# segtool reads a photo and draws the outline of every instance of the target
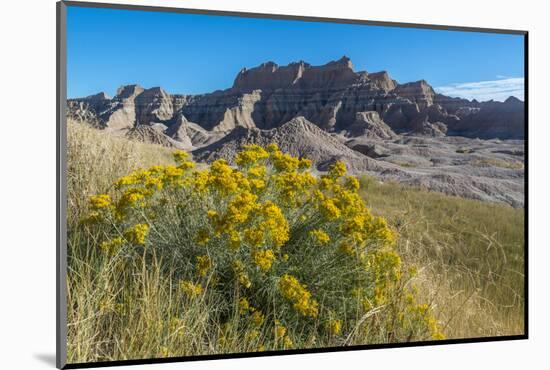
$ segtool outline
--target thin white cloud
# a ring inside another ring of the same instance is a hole
[[[507,78],[498,80],[451,84],[447,86],[436,87],[434,91],[448,96],[455,97],[465,98],[470,100],[475,99],[479,101],[487,101],[492,99],[498,101],[503,101],[512,96],[524,101],[524,78]]]

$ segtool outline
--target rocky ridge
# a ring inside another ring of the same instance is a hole
[[[373,174],[384,180],[390,179],[449,193],[479,199],[500,201],[519,206],[523,205],[523,157],[514,154],[522,151],[524,130],[524,102],[512,97],[503,102],[481,102],[449,97],[436,93],[426,80],[400,84],[386,72],[355,72],[349,59],[345,57],[321,66],[314,66],[302,61],[283,66],[270,62],[239,72],[231,88],[200,95],[177,95],[168,93],[160,87],[145,89],[138,85],[121,86],[112,99],[103,92],[83,98],[68,100],[68,119],[86,122],[117,135],[122,135],[148,142],[192,151],[197,160],[211,161],[217,158],[231,158],[241,145],[248,143],[265,144],[276,141],[285,151],[312,159],[317,169],[323,171],[336,159],[343,160],[352,172]],[[474,163],[500,163],[500,167],[470,166]],[[463,148],[476,146],[477,150],[464,152]]]

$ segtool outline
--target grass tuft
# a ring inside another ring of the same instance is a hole
[[[501,204],[485,202],[446,195],[423,189],[403,186],[394,182],[382,183],[371,177],[362,177],[361,193],[367,204],[375,214],[384,215],[400,235],[397,248],[404,260],[419,266],[419,288],[435,307],[444,326],[446,336],[450,338],[462,338],[524,334],[524,210]]]

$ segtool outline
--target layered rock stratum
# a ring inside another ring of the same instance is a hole
[[[245,143],[265,144],[276,141],[285,151],[312,159],[317,170],[324,171],[334,160],[343,160],[352,172],[373,174],[382,180],[394,180],[451,194],[484,200],[505,202],[517,206],[523,206],[523,156],[524,132],[524,102],[512,97],[503,102],[480,102],[440,95],[424,80],[400,84],[385,71],[372,73],[364,71],[355,72],[349,58],[344,57],[321,66],[314,66],[302,61],[283,66],[268,62],[239,72],[231,88],[207,94],[193,95],[170,94],[160,87],[146,89],[138,85],[121,86],[113,98],[104,93],[68,100],[68,119],[88,123],[117,135],[123,135],[144,141],[191,151],[197,160],[209,162],[217,158],[230,158]]]

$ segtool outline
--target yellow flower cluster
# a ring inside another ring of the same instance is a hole
[[[121,188],[134,185],[140,185],[150,189],[160,190],[167,185],[183,185],[185,182],[180,181],[186,172],[186,170],[194,168],[195,164],[191,161],[187,160],[188,154],[183,151],[174,151],[173,156],[178,166],[171,165],[163,166],[153,166],[148,169],[143,169],[137,170],[126,176],[122,177],[116,182],[115,186],[120,189]]]
[[[187,158],[189,158],[189,157],[188,153],[184,151],[178,150],[173,152],[173,156],[175,161],[178,165],[178,168],[184,170],[192,168],[194,168],[195,164]]]
[[[259,206],[256,202],[258,196],[248,191],[243,191],[235,196],[228,204],[225,212],[221,214],[213,210],[208,211],[207,215],[216,237],[224,235],[228,237],[228,245],[232,250],[237,251],[241,244],[241,233],[242,225],[246,223],[251,217],[250,216],[253,211],[258,209]],[[210,235],[203,229],[198,239],[204,244],[210,239]]]
[[[365,268],[371,274],[374,287],[374,305],[380,305],[386,303],[388,298],[388,294],[395,285],[399,283],[401,276],[401,260],[398,254],[394,251],[390,249],[382,249],[371,252],[367,254]]]
[[[96,211],[91,211],[91,212],[80,220],[81,225],[92,225],[101,223],[104,219],[103,215],[100,212]]]
[[[293,348],[294,344],[290,337],[287,334],[283,339],[283,346],[285,349],[289,349]]]
[[[100,248],[105,255],[109,256],[113,256],[117,254],[121,247],[124,243],[124,239],[119,236],[107,241],[103,241],[100,246]]]
[[[246,331],[245,336],[245,340],[249,342],[255,341],[255,340],[259,337],[260,333],[259,331],[255,329],[251,329],[251,330]],[[261,350],[262,346],[260,345],[258,349],[259,350]]]
[[[213,210],[208,211],[207,215],[216,237],[226,236],[228,240],[228,246],[236,252],[244,241],[254,248],[270,243],[276,248],[280,247],[289,239],[289,227],[288,222],[281,209],[273,201],[267,201],[263,203],[257,203],[258,196],[247,190],[236,194],[227,205],[225,212],[220,213]],[[271,265],[268,260],[272,259],[268,251],[263,254],[255,254],[256,262],[262,260],[262,269],[268,269]],[[198,241],[203,244],[210,240],[210,235],[203,229],[198,236]]]
[[[195,179],[195,188],[200,192],[213,191],[225,196],[233,194],[242,189],[249,189],[250,185],[248,180],[243,173],[236,169],[231,168],[226,160],[220,159],[213,162],[208,170],[196,172]]]
[[[306,169],[311,167],[311,161],[307,159],[294,157],[288,154],[281,152],[275,144],[271,144],[270,156],[273,166],[277,172],[283,172],[295,172],[294,171]]]
[[[198,170],[193,173],[193,184],[195,192],[199,194],[203,194],[207,192],[210,179],[209,171],[207,170]]]
[[[325,232],[324,231],[319,229],[315,229],[315,230],[310,231],[310,234],[313,239],[314,243],[318,245],[323,245],[327,244],[330,240],[330,236]]]
[[[277,343],[281,342],[283,347],[286,349],[289,349],[293,347],[293,342],[289,336],[287,332],[287,329],[281,324],[279,320],[275,320],[275,324],[273,330],[274,337],[275,341],[275,343]]]
[[[257,194],[262,193],[260,192],[266,188],[266,178],[267,169],[265,165],[255,165],[247,170],[247,176],[251,191]]]
[[[237,194],[233,200],[228,204],[226,214],[219,218],[217,215],[208,215],[214,221],[216,232],[218,235],[222,232],[233,228],[238,225],[247,221],[250,213],[257,207],[256,201],[258,196],[248,191],[244,191],[241,193]]]
[[[261,229],[255,228],[249,228],[244,231],[245,237],[245,241],[251,245],[255,247],[262,245],[264,240],[264,234]]]
[[[374,219],[370,226],[370,235],[372,235],[374,239],[381,243],[388,245],[394,244],[397,239],[396,234],[388,227],[387,222],[384,218],[379,217]]]
[[[105,194],[101,194],[90,197],[90,203],[91,209],[96,210],[97,210],[109,207],[111,204],[111,199],[109,195]]]
[[[196,259],[196,271],[198,276],[203,277],[205,276],[212,267],[212,263],[209,256],[208,255],[204,255],[202,256],[197,256]]]
[[[252,285],[250,280],[244,269],[244,266],[242,262],[243,261],[237,260],[233,262],[233,271],[239,284],[248,289]]]
[[[260,146],[256,145],[243,145],[243,150],[238,153],[235,157],[235,161],[238,166],[246,168],[256,164],[260,161],[266,160],[269,156],[269,153],[265,149]]]
[[[271,201],[268,201],[258,206],[255,218],[261,221],[255,225],[244,230],[245,240],[254,247],[258,247],[271,241],[275,248],[281,247],[289,238],[289,227],[286,219],[280,208]]]
[[[183,186],[184,184],[182,178],[185,173],[185,169],[193,167],[189,165],[189,166],[185,168],[177,167],[172,165],[168,165],[164,167],[164,171],[161,180],[162,181],[160,187],[171,185]],[[188,163],[193,163],[191,162],[185,162]]]
[[[285,172],[273,175],[273,177],[276,189],[280,192],[282,199],[290,206],[294,206],[301,202],[305,202],[308,198],[308,193],[316,183],[316,178],[309,172],[297,172]]]
[[[271,144],[266,148],[269,155],[269,160],[268,162],[275,171],[271,176],[274,184],[286,206],[294,206],[306,200],[310,189],[316,184],[316,178],[309,172],[302,171],[311,167],[311,161],[304,158],[297,158],[285,153],[281,152],[276,144]]]
[[[259,216],[264,220],[256,227],[260,230],[268,237],[269,237],[275,247],[281,247],[289,238],[289,227],[288,222],[280,208],[276,204],[271,201],[267,201],[260,206]]]
[[[139,245],[144,245],[147,236],[149,232],[149,224],[137,224],[125,231],[124,235],[128,242]]]
[[[258,165],[248,169],[247,173],[249,178],[263,179],[266,175],[267,169],[264,165]]]
[[[293,303],[294,309],[305,316],[317,317],[318,313],[318,302],[311,297],[311,293],[307,290],[306,286],[302,284],[293,276],[285,273],[279,280],[279,290],[284,297]]]
[[[265,319],[265,315],[259,310],[250,305],[250,304],[246,298],[241,298],[238,303],[239,315],[246,315],[250,314],[249,318],[252,325],[256,327],[260,327],[263,323]]]
[[[204,245],[208,243],[210,239],[210,235],[207,229],[199,229],[196,236],[196,240],[199,245]]]
[[[203,288],[200,284],[196,284],[188,280],[183,280],[185,281],[180,281],[179,285],[181,290],[190,298],[192,298],[196,297],[201,294],[202,294],[203,290]]]
[[[275,320],[275,325],[273,330],[275,339],[276,341],[282,339],[285,335],[287,330],[286,329],[278,320],[276,322]]]
[[[250,312],[251,307],[247,299],[245,298],[241,298],[238,303],[239,313],[239,314],[244,315]]]
[[[333,178],[336,179],[341,177],[345,175],[346,173],[346,166],[343,162],[339,161],[336,161],[330,168],[328,172],[328,176]]]
[[[336,319],[332,319],[328,321],[327,325],[327,329],[330,335],[333,336],[337,336],[341,331],[342,325],[341,320]]]
[[[251,253],[252,259],[257,266],[264,272],[268,271],[271,267],[275,259],[275,255],[273,250],[269,249],[265,250],[253,249]]]
[[[137,206],[142,208],[146,207],[149,200],[159,191],[165,188],[180,188],[190,183],[191,179],[186,176],[188,170],[194,168],[194,163],[186,159],[188,154],[182,151],[176,151],[173,155],[175,160],[178,165],[154,166],[147,169],[140,169],[118,179],[115,185],[115,189],[121,191],[121,195],[114,206],[117,219],[121,220],[125,218],[129,210]]]
[[[116,206],[116,215],[118,219],[122,219],[126,216],[127,211],[135,206],[144,207],[146,206],[145,198],[153,195],[154,191],[146,188],[131,187],[126,189],[123,193]]]
[[[126,217],[129,210],[137,206],[143,208],[147,206],[147,202],[159,191],[165,188],[178,188],[189,184],[191,180],[186,175],[188,170],[194,168],[194,162],[187,160],[188,154],[182,151],[175,151],[173,155],[177,165],[153,166],[148,169],[140,169],[118,179],[115,185],[115,189],[121,191],[121,195],[114,206],[116,219],[122,220]]]
[[[250,318],[251,322],[254,326],[258,327],[262,325],[265,319],[265,317],[260,311],[256,310],[254,310]]]
[[[359,190],[360,186],[359,180],[356,177],[352,176],[348,176],[345,178],[344,187],[347,189],[355,192]]]
[[[367,208],[358,192],[360,184],[356,177],[350,176],[343,177],[346,173],[346,168],[344,163],[338,161],[331,166],[327,175],[322,175],[319,184],[319,189],[314,191],[314,197],[320,214],[329,222],[339,222],[339,234],[341,241],[338,245],[340,251],[351,256],[356,255],[361,258],[366,242],[375,241],[383,245],[392,245],[396,239],[395,233],[390,229],[384,219],[373,217]]]
[[[397,317],[400,324],[407,332],[413,331],[415,326],[420,326],[420,330],[426,330],[432,339],[437,340],[446,339],[439,325],[428,304],[418,304],[412,292],[409,292],[406,296],[406,306],[404,312],[400,312]],[[413,286],[412,291],[416,292],[416,287]]]
[[[295,171],[299,168],[300,161],[299,159],[288,154],[284,153],[280,151],[276,151],[271,154],[271,159],[274,167],[276,171],[281,172],[290,172]]]
[[[331,221],[336,219],[340,217],[341,213],[340,209],[336,206],[335,201],[335,200],[322,195],[318,198],[320,198],[319,209],[320,213],[328,220]]]
[[[440,340],[445,339],[445,336],[441,330],[434,315],[431,313],[429,305],[425,304],[421,304],[416,307],[416,311],[423,317],[424,323],[428,329],[429,332],[432,339],[436,340]]]

